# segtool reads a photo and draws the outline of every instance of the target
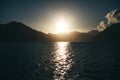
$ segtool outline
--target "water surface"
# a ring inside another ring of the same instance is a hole
[[[2,70],[1,71],[2,79],[0,80],[120,80],[120,44],[116,43],[110,43],[112,44],[106,43],[78,43],[60,42],[56,42],[54,43],[0,43],[0,58]]]

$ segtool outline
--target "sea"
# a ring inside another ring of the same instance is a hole
[[[120,80],[120,43],[89,43],[83,42],[85,43],[75,42],[35,42],[37,43],[27,42],[28,43],[22,42],[24,43],[0,43],[0,70],[0,80]]]

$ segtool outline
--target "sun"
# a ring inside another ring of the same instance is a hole
[[[67,32],[68,26],[67,22],[62,16],[57,22],[56,24],[57,32]]]

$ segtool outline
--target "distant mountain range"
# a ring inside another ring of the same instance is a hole
[[[120,35],[119,37],[120,31],[119,32],[120,28],[120,23],[117,23],[112,25],[108,28],[103,31],[104,32],[99,32],[96,30],[92,30],[86,33],[83,33],[75,31],[68,33],[64,33],[54,34],[50,33],[46,34],[40,31],[37,31],[23,24],[23,23],[12,21],[12,22],[5,24],[0,24],[0,42],[49,42],[62,41],[77,42],[91,42],[96,41],[94,42],[99,41],[118,41],[116,42],[120,41]]]

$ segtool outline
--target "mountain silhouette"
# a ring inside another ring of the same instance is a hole
[[[65,33],[53,34],[49,33],[48,36],[49,37],[55,41],[62,41],[75,42],[91,42],[93,40],[94,36],[95,36],[99,33],[98,32],[97,30],[93,30],[91,31],[86,33],[84,32],[85,33],[81,32],[75,31],[67,33]]]
[[[93,30],[87,33],[83,33],[75,31],[69,33],[65,33],[53,34],[52,33],[46,34],[40,31],[37,31],[27,26],[22,23],[14,21],[11,22],[6,24],[0,24],[0,41],[5,42],[17,42],[15,41],[20,42],[25,42],[23,41],[27,42],[32,41],[37,42],[35,41],[41,42],[39,41],[46,42],[46,41],[49,42],[63,41],[76,42],[88,42],[92,40],[92,38],[98,34],[98,31],[97,30]]]
[[[40,31],[35,30],[29,27],[22,23],[13,21],[12,22],[5,24],[0,24],[0,42],[32,42],[30,41],[37,42],[53,42],[62,41],[77,42],[91,42],[102,41],[100,42],[107,41],[116,42],[120,41],[120,35],[119,37],[120,31],[119,31],[120,29],[120,23],[117,23],[112,25],[103,31],[101,32],[96,31],[98,30],[92,30],[88,32],[79,32],[75,31],[67,33],[63,33],[55,34],[50,33],[46,34]]]
[[[0,41],[14,41],[12,42],[17,41],[47,41],[48,40],[45,33],[39,31],[39,32],[23,24],[23,23],[12,21],[12,22],[2,25],[1,24],[0,31]]]
[[[110,42],[108,41],[113,42],[119,42],[120,40],[120,23],[115,23],[117,24],[112,24],[111,26],[107,28],[103,31],[98,34],[95,39],[95,41],[106,41]]]

